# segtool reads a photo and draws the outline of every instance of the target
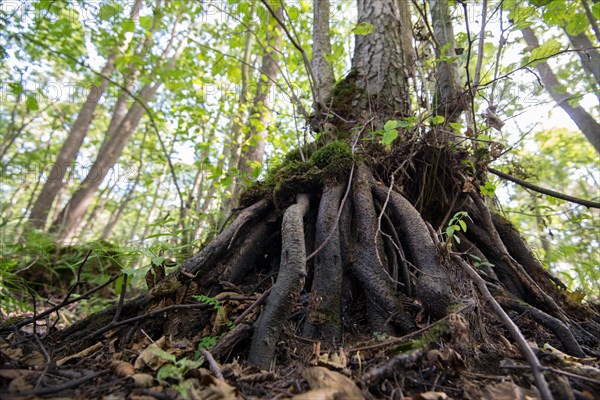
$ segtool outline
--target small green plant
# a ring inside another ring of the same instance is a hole
[[[446,244],[448,248],[452,248],[452,240],[456,241],[457,244],[460,244],[460,238],[455,233],[462,232],[467,232],[467,225],[465,221],[467,219],[472,221],[467,212],[465,211],[459,211],[451,218],[445,231],[446,239]]]
[[[484,185],[480,187],[481,194],[485,195],[483,196],[493,197],[495,193],[496,187],[496,185],[488,181]]]
[[[487,261],[483,261],[479,256],[472,254],[468,254],[471,259],[473,260],[473,264],[475,268],[487,267],[491,267],[491,268],[495,267],[495,265]]]
[[[192,386],[192,381],[185,379],[186,372],[199,368],[204,363],[204,359],[192,360],[186,357],[179,359],[172,354],[159,348],[153,348],[152,351],[155,355],[169,362],[165,364],[157,371],[156,378],[160,381],[173,383],[173,386],[183,398],[188,398],[189,391]]]

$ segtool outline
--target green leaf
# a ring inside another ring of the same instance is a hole
[[[399,126],[399,122],[394,120],[389,120],[385,123],[384,128],[385,131],[389,131],[398,127]]]
[[[287,13],[289,18],[292,20],[296,20],[299,16],[300,14],[300,10],[297,8],[293,6],[289,6],[286,10]]]
[[[172,364],[166,364],[161,367],[157,372],[156,378],[163,381],[169,378],[179,380],[184,377],[183,376],[179,368]]]
[[[466,221],[460,220],[459,219],[458,223],[460,226],[462,232],[466,232],[467,230],[467,226],[465,222]]]
[[[392,129],[388,131],[386,131],[383,135],[382,142],[384,145],[388,145],[392,143],[398,136],[399,134],[397,130],[396,129]]]
[[[442,124],[445,120],[445,117],[440,115],[436,115],[431,117],[431,123],[434,125]]]
[[[162,265],[165,259],[165,257],[159,256],[155,257],[152,257],[151,260],[152,264],[157,265],[157,266]]]
[[[8,84],[8,85],[12,93],[16,95],[20,95],[23,91],[23,88],[20,82],[12,82]]]
[[[375,27],[371,24],[366,22],[362,22],[353,28],[352,31],[355,35],[367,35],[373,32],[374,28]]]
[[[455,230],[454,225],[452,226],[448,226],[445,231],[446,235],[448,236],[452,236],[454,234]]]
[[[148,348],[148,350],[155,355],[167,361],[170,361],[174,363],[176,362],[176,357],[172,354],[164,350],[163,350],[156,346],[156,344],[151,344]]]
[[[135,23],[131,20],[125,20],[120,23],[123,32],[134,32],[135,30]]]
[[[29,111],[35,111],[39,110],[39,105],[37,100],[35,96],[33,95],[29,96],[28,96],[26,100],[26,105]]]
[[[546,61],[550,57],[558,53],[561,49],[561,44],[555,39],[550,39],[536,48],[532,50],[531,55],[528,62],[533,62],[534,64],[537,62]]]
[[[153,18],[154,17],[148,16],[143,16],[139,18],[139,20],[140,26],[146,30],[150,30],[152,26]]]
[[[576,36],[582,33],[586,30],[588,23],[587,17],[583,13],[578,13],[571,16],[569,20],[565,29],[569,35]]]
[[[117,14],[117,9],[111,5],[107,4],[103,4],[105,5],[102,5],[99,11],[99,18],[102,20],[108,20]]]

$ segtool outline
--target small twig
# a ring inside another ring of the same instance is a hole
[[[100,371],[99,371],[65,383],[63,384],[36,390],[22,392],[10,393],[10,397],[19,397],[40,395],[44,395],[61,392],[65,390],[79,386],[86,382],[96,378],[110,373],[112,371],[109,369],[105,369]],[[9,394],[7,393],[0,393],[0,395],[5,394]]]
[[[252,304],[239,316],[234,320],[234,325],[237,325],[242,322],[249,313],[254,309],[259,306],[265,301],[272,289],[272,287],[268,289]]]
[[[101,285],[97,287],[92,289],[80,296],[67,301],[63,301],[57,305],[43,312],[36,316],[35,313],[35,306],[34,309],[34,316],[13,325],[8,326],[0,329],[0,333],[7,331],[13,328],[20,328],[33,322],[34,326],[37,320],[53,313],[70,304],[75,303],[81,300],[89,298],[90,295],[100,290],[113,282],[117,279],[119,275],[117,274],[109,279],[108,281]],[[34,303],[35,305],[35,298]]]
[[[222,373],[220,367],[212,355],[209,351],[205,349],[201,349],[200,352],[204,357],[207,362],[208,362],[210,370],[212,371],[216,378],[220,380],[224,380],[223,374]]]
[[[35,335],[34,337],[37,345],[40,350],[44,356],[45,360],[45,365],[44,369],[41,373],[37,380],[34,390],[40,389],[39,388],[44,377],[47,373],[49,369],[51,360],[50,356],[37,335]]]
[[[72,285],[63,301],[68,301],[68,300],[78,286],[82,283],[81,278],[81,273],[87,261],[93,250],[94,249],[90,249],[87,253],[81,264],[79,266],[77,270],[76,279],[75,283]]]
[[[465,311],[469,308],[473,307],[473,304],[468,304],[461,308],[456,313],[452,313],[447,315],[436,321],[430,324],[425,327],[398,338],[394,338],[383,342],[372,345],[365,346],[361,347],[348,349],[348,352],[354,352],[370,350],[377,349],[390,346],[399,343],[401,343],[428,330],[433,327],[449,318],[453,315],[461,313]]]
[[[128,275],[124,273],[122,273],[123,279],[122,284],[121,282],[120,294],[118,303],[116,311],[112,322],[118,322],[122,312],[126,290]]]
[[[555,368],[542,366],[542,369],[566,376],[596,384],[600,384],[600,380],[587,377],[582,375],[576,374],[569,372],[560,370]],[[501,368],[510,369],[529,369],[532,367],[528,365],[502,365]]]
[[[542,372],[543,367],[518,327],[506,313],[489,291],[483,278],[467,263],[463,259],[456,255],[451,256],[463,269],[475,283],[484,299],[488,302],[518,345],[526,359],[531,366],[535,381],[538,389],[543,400],[553,400],[553,396]]]
[[[575,197],[558,192],[550,189],[546,189],[510,175],[495,169],[491,167],[487,167],[487,170],[493,174],[527,188],[540,193],[563,200],[574,203],[582,205],[587,207],[600,209],[600,203]]]

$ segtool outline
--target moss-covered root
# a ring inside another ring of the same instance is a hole
[[[314,275],[308,313],[304,328],[304,335],[321,341],[327,346],[333,348],[341,342],[341,314],[342,282],[343,276],[339,229],[336,223],[336,219],[344,189],[344,185],[337,185],[330,187],[325,187],[321,199],[317,219],[315,248],[320,249],[315,257],[314,266]]]
[[[376,196],[380,201],[385,202],[389,194],[389,205],[392,212],[392,220],[402,231],[406,240],[405,245],[415,266],[420,273],[415,286],[417,298],[422,302],[426,309],[433,317],[438,318],[445,316],[448,307],[456,302],[449,285],[450,279],[447,273],[438,262],[438,250],[433,241],[425,224],[418,211],[413,207],[411,203],[400,194],[395,192],[384,186],[375,184],[372,188]]]
[[[402,309],[400,302],[394,293],[393,282],[383,266],[379,264],[379,260],[386,258],[382,247],[376,242],[377,230],[377,216],[370,188],[373,180],[370,171],[363,165],[359,165],[353,184],[353,193],[355,208],[355,214],[356,230],[358,235],[352,267],[354,273],[364,290],[367,300],[367,311],[371,330],[381,332],[394,333],[390,323],[393,319],[402,334],[416,329],[412,317]]]
[[[256,324],[252,340],[248,359],[250,363],[257,365],[265,369],[269,368],[275,352],[276,345],[285,322],[304,285],[306,274],[306,255],[303,224],[303,219],[308,211],[310,203],[308,195],[300,194],[297,198],[297,202],[286,210],[282,223],[282,241],[281,262],[278,277],[263,311]]]

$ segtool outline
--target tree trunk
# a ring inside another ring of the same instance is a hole
[[[437,63],[436,74],[436,90],[437,94],[434,107],[438,115],[444,116],[450,122],[455,122],[463,111],[467,110],[467,106],[466,96],[461,95],[463,91],[460,82],[460,76],[456,62],[441,61]],[[431,13],[433,29],[436,41],[435,52],[436,58],[445,57],[452,57],[456,56],[453,27],[451,19],[447,0],[430,0]]]
[[[600,124],[588,113],[580,106],[573,106],[569,104],[569,100],[573,97],[563,89],[556,76],[547,62],[540,61],[536,64],[536,68],[547,91],[554,100],[569,116],[582,132],[599,154],[600,152]],[[521,31],[530,51],[540,46],[535,33],[531,28],[524,28]]]
[[[242,180],[250,179],[254,170],[262,167],[267,137],[269,131],[268,124],[270,117],[270,109],[273,98],[273,88],[278,76],[279,69],[278,63],[281,46],[281,28],[276,21],[271,20],[272,27],[267,30],[267,45],[263,54],[256,92],[249,115],[249,122],[250,128],[244,140],[247,150],[243,150],[238,165],[239,175]],[[243,182],[236,182],[232,192],[232,204],[236,203],[243,187]],[[280,19],[283,15],[283,10],[281,6],[274,11]]]
[[[373,32],[366,35],[357,35],[355,39],[355,48],[352,63],[352,69],[356,76],[353,81],[360,90],[355,110],[360,110],[366,115],[360,116],[360,120],[367,121],[372,115],[376,116],[371,124],[377,129],[381,129],[387,120],[405,117],[411,115],[410,89],[408,79],[413,75],[414,51],[412,44],[412,30],[409,11],[409,3],[405,1],[387,0],[358,0],[358,24],[370,24],[373,28]]]
[[[76,120],[73,124],[66,139],[34,205],[28,219],[28,224],[34,228],[43,229],[56,196],[64,184],[63,179],[67,170],[72,167],[81,146],[93,121],[96,108],[108,85],[108,79],[103,79],[100,85],[92,88],[80,110]],[[114,61],[129,45],[133,37],[133,33],[127,33],[124,41],[117,49],[113,50],[101,72],[101,76],[110,77],[114,70]],[[142,4],[142,0],[135,0],[130,16],[132,20],[137,21]]]
[[[330,96],[335,81],[332,63],[325,58],[331,54],[330,31],[329,19],[330,11],[330,5],[329,0],[316,0],[313,4],[313,28],[312,67],[315,80],[314,84],[316,87],[317,99],[314,101],[322,106],[326,106],[326,102],[331,100]]]

